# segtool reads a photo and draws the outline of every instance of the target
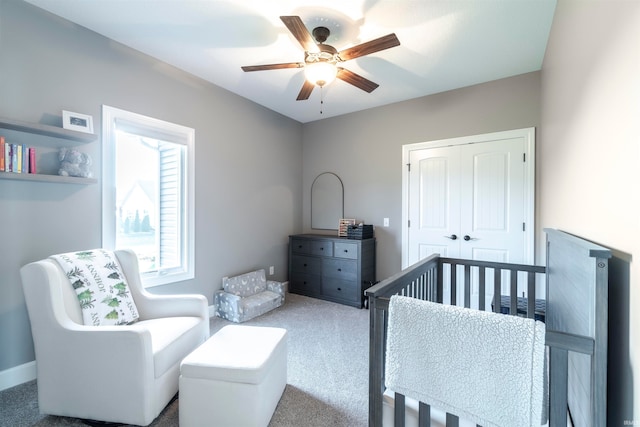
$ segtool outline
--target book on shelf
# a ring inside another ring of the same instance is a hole
[[[21,148],[22,154],[21,169],[23,173],[28,173],[29,171],[29,167],[28,163],[29,161],[28,150],[26,146],[23,143]]]
[[[18,153],[17,144],[11,144],[11,158],[12,164],[11,168],[12,172],[17,173],[18,171]]]
[[[5,138],[4,136],[0,136],[0,171],[4,172],[5,170]]]
[[[5,141],[5,171],[7,172],[11,172],[12,170],[12,149],[11,144]]]
[[[22,153],[23,155],[23,148],[21,144],[14,144],[16,151],[16,158],[15,163],[14,172],[21,173],[22,173],[23,158]]]
[[[36,160],[36,149],[30,146],[29,151],[29,167],[28,171],[32,174],[36,174],[37,173]]]

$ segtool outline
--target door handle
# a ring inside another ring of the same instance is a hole
[[[445,237],[452,240],[456,240],[457,239],[457,235],[453,234],[449,235],[451,236],[443,236]]]
[[[476,240],[476,238],[473,238],[468,235],[465,235],[463,238],[465,241]]]

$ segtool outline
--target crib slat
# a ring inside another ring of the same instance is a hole
[[[442,303],[443,303],[443,283],[444,281],[443,276],[444,278],[443,271],[443,263],[439,262],[441,263],[437,263],[437,277],[436,284],[437,282],[436,291],[436,298],[435,302]]]
[[[568,352],[566,349],[550,346],[549,351],[550,356],[549,365],[549,413],[550,427],[565,427],[567,424],[567,404],[568,382]]]
[[[434,301],[435,299],[435,274],[434,269],[429,269],[428,272],[428,281],[427,294],[426,299],[430,301]]]
[[[457,305],[457,265],[453,263],[451,264],[450,285],[450,304],[453,305]]]
[[[517,272],[511,269],[510,274],[510,315],[517,315],[517,300],[518,296],[517,287]]]
[[[396,392],[394,400],[394,427],[405,427],[405,396],[402,394]]]
[[[484,311],[485,309],[485,298],[486,300],[485,291],[485,283],[486,279],[485,274],[486,274],[485,267],[479,267],[479,310]]]
[[[496,313],[500,313],[501,305],[501,285],[500,287],[502,269],[498,268],[494,268],[494,298],[493,311]]]
[[[456,416],[449,413],[446,413],[446,427],[459,427],[459,418]]]
[[[419,402],[419,419],[418,426],[421,427],[431,427],[431,418],[430,405],[426,404],[422,402]]]
[[[471,266],[469,265],[465,265],[464,268],[464,307],[466,308],[470,308],[471,285]]]
[[[527,303],[527,318],[535,318],[535,304],[536,300],[535,283],[535,273],[528,272],[527,277],[528,281],[528,285],[527,296],[528,296]]]

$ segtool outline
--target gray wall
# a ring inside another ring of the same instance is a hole
[[[403,102],[307,124],[304,127],[303,169],[303,227],[310,232],[310,188],[314,178],[320,173],[330,170],[342,178],[345,190],[345,217],[358,219],[375,226],[377,242],[377,279],[381,280],[401,270],[401,195],[402,173],[407,170],[402,163],[402,145],[427,141],[529,127],[538,127],[540,123],[540,73],[536,72]],[[384,217],[391,219],[389,228],[383,227]]]
[[[211,304],[213,291],[220,287],[221,277],[260,267],[275,266],[275,279],[286,280],[287,256],[287,235],[301,231],[302,205],[302,125],[237,96],[20,1],[0,0],[0,116],[26,121],[60,125],[62,109],[92,115],[96,132],[101,130],[101,105],[105,104],[194,128],[196,133],[196,261],[195,280],[153,288],[152,293],[195,292],[207,296]],[[34,360],[30,328],[19,279],[19,268],[26,263],[57,253],[101,246],[101,184],[87,186],[0,180],[0,360],[0,372]],[[101,144],[99,140],[79,148],[93,155],[95,176],[100,177]],[[27,144],[34,141],[23,135]]]
[[[559,228],[613,249],[614,257],[610,263],[609,296],[609,397],[608,425],[615,426],[640,423],[640,331],[640,266],[636,258],[640,252],[640,192],[637,187],[640,182],[640,146],[638,137],[640,133],[640,1],[601,0],[597,1],[559,0],[542,69],[542,132],[540,140],[538,162],[542,167],[539,181],[538,206],[542,226]]]

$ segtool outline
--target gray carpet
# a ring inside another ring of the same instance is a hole
[[[270,427],[310,427],[343,426],[348,427],[367,426],[368,416],[368,311],[288,293],[286,303],[280,308],[243,324],[249,325],[282,327],[288,329],[288,371],[287,386],[271,420]],[[42,415],[38,413],[36,381],[32,381],[0,392],[0,426],[86,426],[80,419]],[[178,398],[170,403],[151,426],[158,427],[178,426]],[[233,323],[214,317],[211,321],[211,334],[224,326]]]

